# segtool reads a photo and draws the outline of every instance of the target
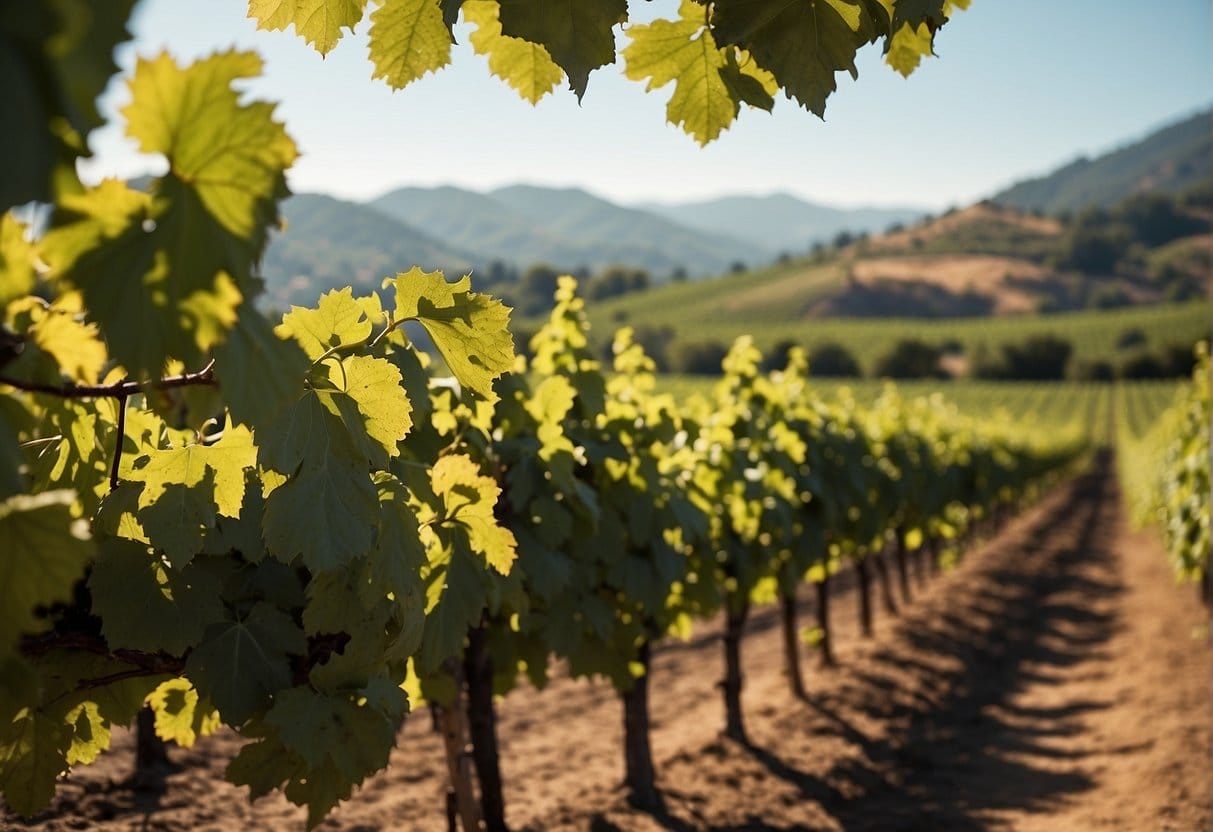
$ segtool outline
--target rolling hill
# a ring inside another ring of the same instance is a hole
[[[320,194],[297,194],[288,199],[280,206],[286,225],[285,230],[273,235],[262,264],[262,273],[267,285],[265,305],[283,310],[293,304],[311,305],[322,292],[338,286],[352,285],[357,293],[378,287],[382,278],[418,265],[428,270],[439,269],[449,272],[465,272],[473,261],[464,253],[364,205],[340,200]]]
[[[805,252],[815,243],[831,241],[840,231],[880,233],[894,224],[905,224],[919,219],[929,213],[923,208],[867,208],[845,209],[808,202],[783,192],[764,196],[728,196],[704,201],[669,203],[646,203],[638,206],[688,227],[713,234],[727,234],[749,240],[771,251],[797,253]]]
[[[1213,179],[1213,109],[1158,130],[1131,144],[1093,159],[1080,158],[1044,176],[1021,182],[991,197],[995,202],[1027,211],[1041,211],[1052,214],[1092,207],[1108,207],[1134,194],[1148,192],[1176,193]]]

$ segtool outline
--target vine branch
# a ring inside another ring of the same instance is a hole
[[[199,371],[145,381],[124,381],[106,385],[82,385],[69,382],[58,385],[32,382],[0,375],[0,385],[5,385],[27,392],[45,394],[67,399],[106,398],[116,398],[122,400],[130,396],[151,390],[164,390],[192,386],[213,386],[218,383],[213,376],[213,361]]]

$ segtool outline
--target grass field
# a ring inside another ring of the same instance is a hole
[[[690,283],[678,287],[679,294],[648,299],[647,304],[624,305],[620,302],[589,308],[593,337],[603,342],[620,326],[667,325],[674,330],[676,340],[693,341],[711,340],[726,344],[747,333],[765,353],[784,341],[810,349],[827,342],[838,342],[853,354],[867,375],[877,360],[903,339],[916,338],[935,344],[957,344],[969,359],[983,349],[996,353],[1003,344],[1018,343],[1032,336],[1051,334],[1072,342],[1074,349],[1070,367],[1100,359],[1115,364],[1140,352],[1172,345],[1189,345],[1210,335],[1210,307],[1207,301],[1060,314],[927,320],[915,318],[778,320],[774,311],[781,305],[778,279],[767,286],[762,314],[753,314],[761,294],[746,294],[749,309],[726,310],[727,298],[714,297]],[[1145,338],[1126,350],[1118,345],[1123,336],[1136,329]],[[824,293],[832,278],[832,267],[820,267],[819,279]]]

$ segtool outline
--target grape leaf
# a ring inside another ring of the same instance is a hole
[[[440,458],[431,471],[433,492],[442,500],[444,511],[443,523],[457,523],[466,527],[468,540],[475,551],[484,556],[488,564],[502,575],[508,575],[516,555],[516,542],[511,532],[498,523],[493,513],[501,489],[491,477],[481,476],[478,467],[469,457],[462,455],[451,455]]]
[[[502,34],[497,0],[464,0],[463,9],[465,20],[477,26],[469,38],[476,54],[488,56],[488,63],[491,73],[507,82],[524,99],[535,104],[559,85],[564,78],[564,72],[553,60],[547,49],[540,44]]]
[[[443,12],[437,0],[384,0],[379,8],[371,14],[372,25],[369,32],[370,58],[374,65],[373,78],[382,78],[394,89],[400,89],[428,73],[439,70],[450,62],[451,35],[443,18]]]
[[[442,555],[446,561],[436,564],[427,578],[427,605],[422,643],[416,657],[417,666],[422,673],[431,673],[437,670],[446,659],[461,654],[467,628],[480,621],[486,602],[485,591],[481,581],[477,565],[470,554],[457,548]]]
[[[455,283],[448,283],[441,272],[427,273],[415,267],[408,272],[386,280],[383,287],[392,286],[395,291],[394,321],[416,319],[425,328],[451,370],[464,388],[491,402],[498,400],[492,388],[492,381],[512,367],[514,360],[513,341],[508,329],[510,309],[491,297],[470,291],[470,278],[465,276]]]
[[[16,219],[11,212],[6,212],[0,218],[0,312],[12,301],[30,293],[34,286],[34,248],[26,238],[27,229],[25,225]]]
[[[220,53],[181,70],[168,55],[139,61],[130,84],[133,100],[125,109],[129,134],[144,152],[165,154],[170,172],[154,184],[152,194],[139,193],[113,180],[61,201],[40,250],[53,275],[79,288],[114,357],[134,374],[158,375],[169,355],[191,366],[199,364],[235,323],[242,298],[261,287],[250,275],[264,245],[268,226],[277,221],[276,201],[287,194],[284,173],[296,156],[296,147],[272,116],[272,106],[261,102],[242,104],[230,83],[259,73],[261,61],[254,53]]]
[[[6,3],[0,9],[0,100],[0,112],[5,113],[9,128],[0,132],[0,211],[34,200],[49,202],[75,182],[74,161],[79,156],[88,156],[86,140],[90,131],[102,123],[95,104],[117,67],[112,57],[116,47],[131,37],[125,27],[135,0],[114,0],[101,4],[83,0],[57,0],[53,2]]]
[[[627,20],[627,0],[500,0],[499,17],[503,34],[542,45],[568,76],[570,86],[579,99],[585,94],[590,71],[615,61],[615,41],[613,27]]]
[[[323,56],[334,48],[343,35],[342,29],[347,28],[352,31],[363,17],[365,0],[249,0],[248,17],[258,20],[258,28],[273,31],[285,30],[293,25],[297,34]]]
[[[218,714],[202,700],[188,679],[178,678],[162,682],[147,698],[147,703],[154,712],[156,733],[161,738],[187,748],[192,746],[198,737],[212,734],[219,725]]]
[[[0,656],[10,652],[19,633],[34,629],[37,623],[33,613],[35,607],[71,598],[74,583],[82,575],[86,563],[93,556],[94,546],[89,536],[87,522],[73,516],[72,508],[75,498],[72,491],[60,490],[33,495],[14,495],[0,503],[0,540],[4,540],[4,551],[0,561]]]
[[[349,286],[322,294],[315,309],[293,306],[276,329],[277,335],[290,337],[297,341],[309,358],[314,361],[334,348],[359,344],[369,338],[373,327],[372,318],[382,315],[376,297],[355,298]]]
[[[788,95],[820,117],[824,116],[826,98],[836,89],[834,73],[844,69],[856,75],[854,58],[859,45],[860,8],[846,0],[821,0],[817,3],[798,0],[717,0],[713,3],[712,30],[718,44],[732,44],[749,51],[760,66],[770,71]]]
[[[32,322],[25,334],[37,348],[49,355],[58,366],[56,375],[62,375],[80,383],[95,384],[107,359],[106,349],[99,339],[96,325],[82,321],[83,311],[80,307],[79,296],[73,292],[58,296],[47,309],[38,304],[29,309]]]
[[[267,320],[250,304],[241,304],[234,327],[215,351],[216,373],[233,421],[254,427],[268,423],[301,396],[309,364],[306,355],[296,344],[277,336]]]
[[[190,652],[184,673],[194,684],[199,693],[214,702],[225,723],[239,726],[268,704],[274,693],[289,686],[292,679],[289,656],[306,654],[307,644],[303,633],[288,615],[267,603],[258,602],[245,618],[211,625],[202,641]]]
[[[27,710],[9,724],[0,726],[0,783],[4,783],[4,795],[6,804],[18,813],[28,816],[48,805],[53,797],[56,778],[66,767],[68,750],[72,746],[72,730],[63,720],[46,716],[37,711]]]
[[[326,360],[330,387],[316,387],[316,396],[328,410],[344,422],[352,439],[376,467],[385,468],[389,458],[399,455],[398,444],[407,434],[412,424],[410,402],[401,384],[401,372],[389,360],[362,355],[355,355],[339,360],[334,357]]]
[[[104,541],[102,553],[94,565],[88,584],[93,600],[93,610],[101,619],[103,633],[110,649],[131,649],[180,655],[200,641],[209,627],[223,620],[224,611],[219,580],[206,571],[192,566],[179,571],[167,568],[163,561],[149,552],[147,546],[131,541],[115,539]]]
[[[885,60],[891,67],[905,77],[909,76],[919,65],[923,57],[933,56],[933,36],[926,23],[919,24],[917,28],[906,22],[895,33],[890,40]]]
[[[175,484],[190,487],[200,484],[209,471],[214,477],[213,504],[219,514],[232,518],[238,517],[244,499],[245,471],[255,466],[257,461],[257,451],[252,434],[247,427],[232,425],[229,421],[220,439],[210,444],[190,444],[175,448],[155,451],[137,460],[127,479],[145,484],[139,500],[139,508],[146,508],[159,500],[168,486]]]
[[[277,558],[288,563],[300,554],[308,567],[316,571],[334,568],[370,550],[379,518],[378,502],[365,454],[359,450],[344,424],[327,410],[315,393],[308,394],[266,429],[261,447],[260,464],[291,477],[267,496],[262,529],[267,548]]]
[[[674,81],[675,89],[666,109],[668,122],[681,127],[703,146],[713,140],[734,121],[740,109],[734,87],[742,85],[741,77],[749,77],[770,97],[777,89],[773,77],[748,62],[744,69],[740,68],[734,55],[731,64],[728,59],[736,50],[732,47],[719,49],[705,23],[706,8],[690,0],[682,0],[679,21],[658,19],[649,24],[634,24],[626,30],[631,42],[621,53],[625,61],[625,75],[632,80],[649,80],[645,91],[652,91]],[[725,74],[731,67],[733,72],[732,85],[727,82]]]
[[[101,715],[96,702],[86,701],[72,708],[66,716],[65,721],[72,729],[72,740],[66,756],[66,765],[91,764],[104,751],[110,747],[110,733],[109,726]]]

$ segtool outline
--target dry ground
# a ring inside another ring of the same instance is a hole
[[[719,628],[708,625],[691,643],[667,645],[656,654],[653,681],[654,744],[666,808],[656,816],[629,809],[618,786],[622,776],[620,706],[605,685],[561,680],[541,692],[520,690],[500,704],[507,817],[514,828],[530,830],[960,830],[1207,830],[1211,828],[1210,656],[1204,633],[1204,613],[1191,588],[1175,586],[1155,535],[1127,529],[1106,460],[1095,472],[1061,487],[946,576],[930,581],[896,619],[881,615],[875,639],[859,639],[853,597],[838,596],[834,610],[840,668],[826,672],[808,661],[806,702],[788,694],[774,612],[757,615],[744,647],[750,747],[721,740]],[[132,764],[129,734],[117,738],[116,751],[66,779],[51,810],[29,824],[37,829],[302,829],[302,812],[275,795],[250,805],[244,792],[221,781],[222,768],[240,741],[228,732],[173,754],[179,765],[162,793],[132,791],[123,784]],[[390,765],[326,822],[323,829],[443,830],[443,758],[425,713],[406,724]]]

